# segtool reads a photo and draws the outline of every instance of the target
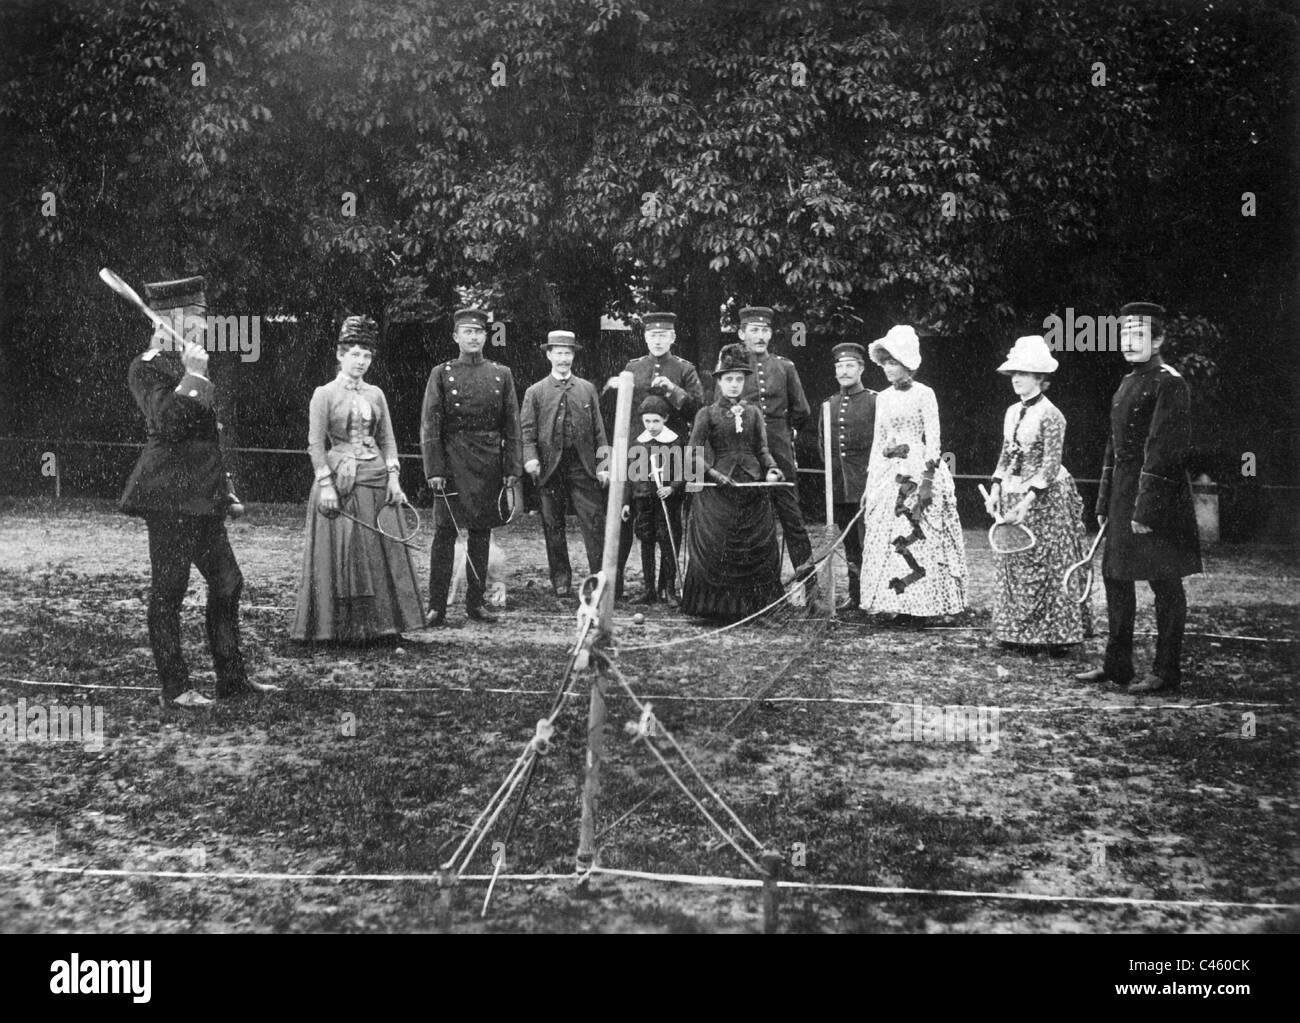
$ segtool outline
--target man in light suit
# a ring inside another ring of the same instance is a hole
[[[609,483],[609,472],[599,465],[600,449],[608,447],[596,387],[571,373],[575,353],[582,348],[571,331],[551,331],[543,346],[553,367],[550,375],[527,388],[522,404],[521,421],[525,469],[539,488],[549,570],[553,591],[560,597],[572,596],[572,577],[566,537],[566,514],[570,504],[578,518],[592,574],[600,570],[603,555],[604,499],[601,488]]]

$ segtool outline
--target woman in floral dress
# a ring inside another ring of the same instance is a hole
[[[1043,393],[1050,385],[1048,378],[1059,366],[1042,336],[1020,337],[997,372],[1009,375],[1019,400],[1008,409],[1004,418],[1003,443],[986,506],[990,514],[1014,523],[1022,523],[1035,535],[1035,546],[1021,553],[997,555],[994,612],[995,637],[1003,646],[1025,648],[1047,647],[1054,654],[1063,654],[1067,645],[1080,643],[1091,630],[1089,608],[1079,604],[1062,589],[1062,579],[1069,566],[1082,558],[1084,550],[1083,507],[1075,482],[1061,461],[1066,425],[1065,417]]]
[[[911,378],[921,363],[919,339],[911,326],[896,326],[868,347],[871,360],[881,365],[891,386],[878,394],[873,444],[862,501],[865,534],[861,588],[862,608],[870,612],[894,614],[902,624],[920,618],[954,614],[964,610],[967,569],[963,536],[957,512],[953,479],[941,456],[938,408],[933,390]]]

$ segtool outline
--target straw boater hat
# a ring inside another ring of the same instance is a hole
[[[1008,374],[1019,372],[1042,374],[1052,374],[1059,366],[1043,336],[1031,335],[1018,338],[1004,363],[997,368],[999,373]]]
[[[568,347],[576,351],[582,348],[581,344],[577,342],[574,332],[564,330],[555,330],[548,333],[547,340],[538,347],[545,349],[553,347]]]
[[[733,343],[725,346],[720,350],[717,365],[712,374],[716,379],[727,372],[734,372],[753,373],[747,352],[743,345]]]
[[[896,325],[890,329],[884,337],[872,342],[869,347],[869,353],[872,360],[878,364],[882,363],[885,354],[891,356],[908,370],[914,372],[922,362],[918,336],[912,326]]]

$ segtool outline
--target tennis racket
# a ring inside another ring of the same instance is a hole
[[[1103,524],[1084,558],[1070,566],[1064,575],[1062,582],[1062,589],[1079,603],[1086,603],[1091,593],[1095,578],[1094,556],[1106,530],[1107,525]]]
[[[411,542],[420,530],[420,518],[417,511],[409,502],[404,501],[398,504],[385,504],[377,511],[375,524],[371,524],[340,508],[338,514],[352,521],[359,526],[381,535],[385,538],[409,547],[415,545]]]
[[[502,525],[507,525],[511,523],[515,515],[517,502],[515,488],[503,486],[498,496],[497,510],[499,519]]]
[[[990,548],[997,554],[1013,554],[1028,550],[1036,544],[1036,539],[1032,531],[1024,524],[1006,522],[1000,514],[996,514],[988,535]],[[981,483],[979,490],[987,503],[991,497],[985,486]]]

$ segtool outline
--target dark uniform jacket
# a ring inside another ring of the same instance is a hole
[[[525,393],[521,413],[524,463],[537,458],[541,465],[539,484],[547,481],[559,465],[566,446],[566,426],[560,413],[562,397],[568,384],[568,404],[573,448],[586,474],[595,479],[599,449],[607,446],[605,429],[599,406],[599,395],[593,384],[586,380],[572,375],[562,383],[553,373],[529,387]]]
[[[674,355],[670,351],[660,358],[650,354],[629,361],[624,369],[633,373],[632,425],[639,423],[639,408],[642,401],[651,394],[664,398],[673,409],[666,422],[676,432],[684,435],[689,432],[695,415],[703,402],[703,385],[693,364]],[[674,385],[665,393],[662,389],[652,390],[650,384],[655,377],[662,375]],[[633,434],[637,432],[633,427],[628,433]]]
[[[425,478],[446,477],[448,491],[459,494],[451,501],[459,527],[486,530],[501,524],[498,502],[504,477],[522,475],[520,422],[516,394],[510,369],[476,355],[460,354],[457,358],[436,366],[430,375],[422,407],[421,441]]]
[[[772,455],[788,481],[798,483],[793,431],[801,430],[808,421],[810,411],[797,370],[789,359],[769,353],[761,356],[749,355],[754,372],[748,375],[741,397],[756,406],[764,416],[768,443]]]
[[[1199,540],[1186,465],[1190,441],[1190,394],[1183,377],[1156,355],[1123,378],[1112,402],[1110,424],[1096,512],[1109,518],[1102,575],[1116,579],[1171,579],[1201,572]],[[1153,529],[1151,534],[1134,534],[1130,526],[1133,519]]]
[[[859,383],[854,390],[846,394],[842,390],[828,400],[831,412],[831,466],[834,500],[837,504],[858,504],[865,489],[874,432],[876,392],[866,389]],[[822,433],[822,419],[818,419],[819,450],[825,452],[825,439]]]
[[[214,390],[210,381],[186,372],[179,354],[152,348],[134,359],[128,372],[128,386],[145,419],[148,439],[126,486],[118,507],[127,514],[145,516],[158,514],[205,516],[224,516],[228,503],[228,491],[219,442],[219,428],[213,404]]]

